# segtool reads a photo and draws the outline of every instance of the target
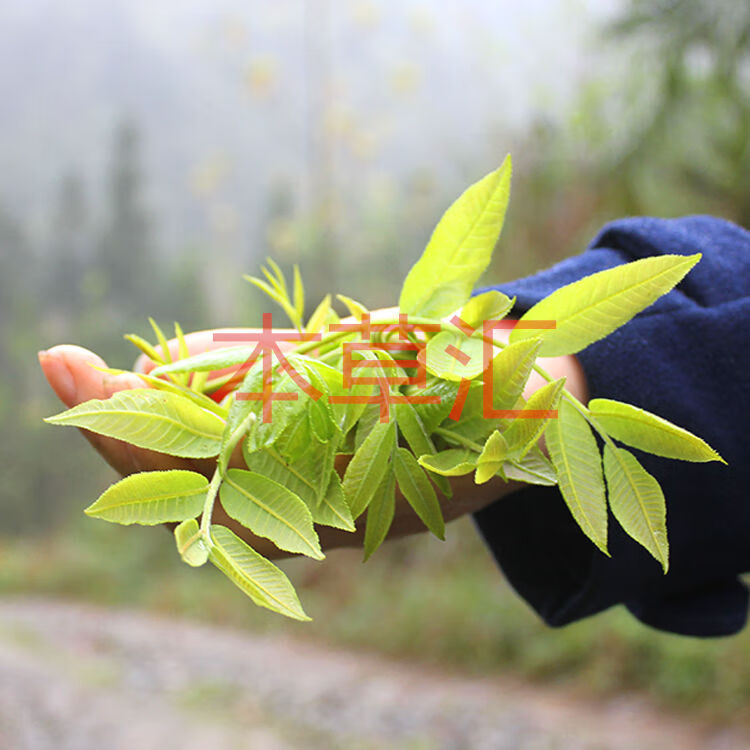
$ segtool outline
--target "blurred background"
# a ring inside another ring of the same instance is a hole
[[[608,706],[620,717],[649,716],[653,725],[696,727],[684,741],[750,726],[750,633],[711,642],[658,634],[616,610],[556,632],[545,627],[505,584],[468,520],[453,524],[446,543],[424,538],[389,544],[363,569],[358,551],[333,551],[323,564],[297,560],[284,563],[315,623],[295,626],[254,607],[215,571],[181,566],[169,536],[159,529],[126,529],[83,518],[82,510],[115,478],[78,435],[40,421],[60,408],[36,364],[36,351],[61,342],[79,343],[102,354],[112,366],[129,368],[137,353],[121,334],[151,335],[148,314],[167,329],[177,319],[185,329],[258,324],[265,302],[242,278],[271,254],[284,268],[300,263],[311,306],[328,291],[345,293],[371,306],[391,305],[441,213],[463,189],[513,153],[514,181],[507,223],[485,282],[498,282],[525,275],[582,250],[604,222],[627,215],[710,213],[750,226],[750,5],[732,0],[546,0],[486,3],[479,0],[283,0],[161,0],[4,0],[0,6],[0,456],[3,469],[0,493],[0,747],[118,747],[126,726],[148,747],[250,747],[584,747],[548,704],[565,699],[579,732]],[[218,642],[225,626],[278,657],[290,679],[264,691],[199,645]],[[342,670],[365,664],[382,692],[361,694],[366,676],[322,688],[319,657],[333,647]],[[481,685],[491,734],[477,735],[462,699]],[[186,633],[184,658],[163,653],[166,629],[155,613]],[[446,685],[426,719],[416,722],[413,693]],[[623,735],[607,724],[595,747],[618,747]],[[500,701],[519,710],[498,711],[491,690],[517,686]],[[363,713],[348,724],[343,704],[360,700]],[[161,708],[151,716],[133,696],[151,696]],[[120,695],[119,710],[97,700]],[[369,710],[383,721],[360,723]]]

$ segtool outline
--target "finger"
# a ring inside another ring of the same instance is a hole
[[[69,345],[61,345],[39,353],[39,360],[43,371],[52,388],[67,407],[72,407],[91,399],[107,399],[119,391],[146,386],[137,376],[132,374],[110,375],[95,369],[95,367],[106,367],[106,363],[97,355],[81,347]],[[186,460],[139,448],[124,442],[84,430],[80,431],[110,465],[124,476],[138,471],[193,468],[192,463]]]

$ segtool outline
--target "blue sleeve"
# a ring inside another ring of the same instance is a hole
[[[577,527],[556,488],[530,486],[492,504],[475,515],[476,524],[511,584],[549,624],[558,627],[622,603],[645,624],[667,631],[696,636],[727,635],[742,629],[747,619],[748,591],[738,576],[750,570],[750,443],[746,426],[750,424],[750,232],[711,216],[666,220],[643,218],[621,220],[606,226],[584,253],[533,276],[497,287],[517,299],[517,315],[559,287],[594,272],[652,255],[703,253],[703,258],[680,285],[604,340],[592,344],[578,355],[586,375],[591,398],[606,397],[628,402],[658,414],[706,439],[730,464],[682,462],[634,452],[665,490],[671,568],[665,576],[659,565],[609,517],[610,559],[599,552]]]

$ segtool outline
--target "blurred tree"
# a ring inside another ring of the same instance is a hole
[[[154,299],[156,289],[154,267],[156,259],[151,246],[150,220],[143,206],[142,194],[143,190],[140,162],[140,137],[136,124],[124,119],[117,127],[114,135],[113,148],[107,183],[107,195],[108,203],[100,250],[100,261],[107,287],[107,298],[113,312],[128,315],[141,314],[144,304],[148,307]]]
[[[90,230],[85,192],[82,180],[76,172],[69,172],[62,177],[52,219],[48,244],[48,259],[46,263],[44,284],[47,303],[46,312],[65,317],[70,324],[71,318],[81,311],[82,296],[81,287],[90,260]]]
[[[727,0],[631,0],[626,13],[609,28],[615,37],[635,44],[634,64],[641,67],[641,82],[648,112],[641,116],[638,126],[629,128],[629,135],[615,165],[623,200],[632,212],[641,212],[647,197],[670,189],[678,198],[677,207],[699,205],[722,213],[750,227],[750,192],[746,178],[750,170],[750,3]],[[649,180],[652,188],[643,188]]]

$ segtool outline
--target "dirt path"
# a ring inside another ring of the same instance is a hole
[[[658,713],[639,701],[620,699],[595,705],[574,700],[559,691],[529,687],[504,679],[466,679],[349,652],[329,650],[288,639],[255,635],[129,612],[39,600],[7,600],[0,604],[0,750],[308,750],[663,750],[667,748],[725,750],[750,749],[750,736],[733,730],[711,732]]]

